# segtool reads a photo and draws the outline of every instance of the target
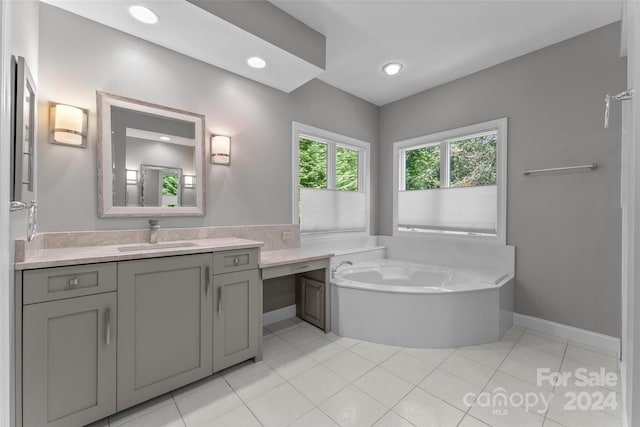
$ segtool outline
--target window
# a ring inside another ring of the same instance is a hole
[[[394,166],[397,178],[394,194],[394,228],[396,232],[423,232],[453,235],[474,236],[504,240],[506,197],[506,153],[507,120],[505,118],[409,140],[394,143]]]
[[[293,126],[294,164],[294,186],[293,191],[294,207],[293,218],[300,223],[301,232],[306,233],[345,231],[354,231],[363,232],[369,230],[369,204],[367,167],[369,144],[365,142],[294,122]]]
[[[497,154],[496,150],[497,130],[492,130],[480,134],[456,137],[448,140],[422,147],[402,149],[402,153],[404,160],[404,180],[400,190],[419,190],[443,188],[470,187],[486,185],[496,185],[497,177]]]

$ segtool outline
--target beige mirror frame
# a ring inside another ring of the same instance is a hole
[[[205,216],[206,211],[205,164],[205,116],[198,114],[133,99],[97,90],[98,141],[97,147],[98,191],[98,217],[127,218],[143,218]],[[113,155],[111,133],[111,106],[134,110],[140,112],[191,122],[195,124],[195,156],[194,160],[196,175],[196,205],[187,207],[166,207],[114,206],[113,199]]]

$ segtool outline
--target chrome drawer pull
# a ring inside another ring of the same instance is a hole
[[[74,279],[70,279],[69,282],[68,288],[72,289],[78,286],[79,284],[79,279],[77,278],[72,278]]]
[[[111,339],[111,323],[110,308],[105,309],[106,325],[106,330],[105,339],[106,345],[110,345]]]
[[[240,261],[239,262],[239,258],[236,257],[234,260],[234,265],[238,266],[236,265],[238,265]]]
[[[210,283],[209,266],[206,266],[205,269],[205,294],[208,299],[210,288]]]
[[[306,265],[297,266],[290,268],[293,270],[299,270],[306,269],[310,267],[308,264],[304,264]]]
[[[221,309],[222,291],[222,286],[218,287],[218,291],[217,312],[218,317],[220,314]]]

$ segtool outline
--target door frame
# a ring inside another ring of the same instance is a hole
[[[640,4],[632,0],[628,0],[624,3],[623,18],[621,30],[621,54],[627,57],[627,88],[635,88],[635,95],[630,102],[622,102],[622,160],[621,183],[622,223],[622,293],[622,334],[621,369],[624,425],[628,426],[637,425],[640,418],[640,382],[640,364],[634,361],[640,351],[640,292],[637,282],[640,277],[640,197],[636,195],[640,188],[640,121],[635,117],[640,111],[640,56],[636,53],[640,46]]]
[[[12,339],[13,319],[13,309],[11,285],[13,281],[11,276],[13,269],[10,265],[10,215],[9,211],[10,195],[10,154],[11,150],[10,131],[11,103],[11,74],[10,70],[11,62],[10,44],[11,24],[9,19],[10,11],[10,1],[1,0],[0,5],[0,130],[0,182],[4,183],[0,187],[0,427],[9,427],[13,425],[15,417],[14,408],[14,397],[13,350],[14,344]]]

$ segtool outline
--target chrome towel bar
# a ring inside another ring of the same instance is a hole
[[[528,170],[522,170],[522,174],[526,176],[533,173],[547,172],[558,171],[570,170],[583,169],[587,169],[594,170],[599,166],[595,163],[590,164],[575,166],[562,167],[542,169]]]

